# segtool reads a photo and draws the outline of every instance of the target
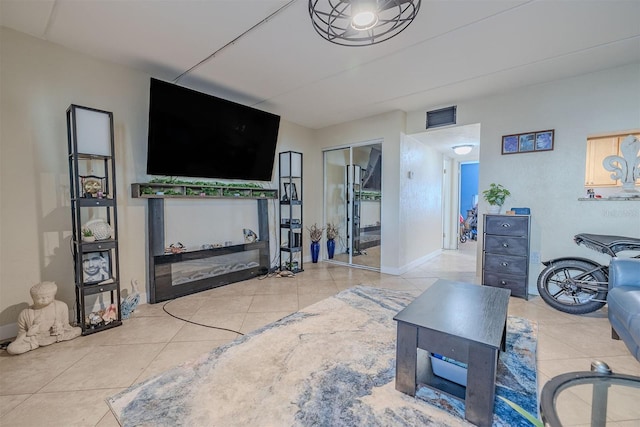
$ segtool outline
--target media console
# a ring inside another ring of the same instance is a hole
[[[269,228],[268,221],[268,199],[277,198],[277,191],[271,190],[261,191],[257,197],[246,196],[234,198],[241,199],[251,198],[256,200],[258,212],[258,234],[262,240],[251,243],[176,253],[165,253],[165,229],[164,214],[165,206],[163,194],[143,194],[140,190],[145,184],[132,184],[132,198],[148,198],[148,253],[149,303],[157,303],[201,291],[252,278],[266,273],[270,267]],[[181,197],[172,193],[171,198]],[[199,197],[184,197],[198,200]],[[225,196],[217,198],[233,199]]]

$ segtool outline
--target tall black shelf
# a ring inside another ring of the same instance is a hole
[[[77,325],[81,327],[83,336],[121,325],[118,235],[114,151],[113,113],[92,108],[72,105],[66,110],[67,121],[71,210],[72,222],[72,250],[73,254]],[[85,276],[83,262],[89,263],[94,256],[99,258],[102,280],[92,280]],[[99,316],[98,311],[105,310],[109,313],[115,312],[115,320],[103,314],[107,319],[89,321],[92,308],[98,303],[103,305],[91,317]],[[91,220],[96,226],[96,241],[86,241],[83,235],[83,229]],[[104,299],[102,294],[106,294],[107,304]]]
[[[303,248],[302,244],[303,220],[302,214],[303,208],[303,199],[302,195],[303,183],[303,157],[302,153],[293,151],[279,152],[279,189],[280,193],[279,206],[280,215],[279,234],[280,270],[288,270],[295,273],[303,271]]]
[[[350,212],[352,216],[351,225],[353,256],[362,254],[360,245],[361,233],[361,212],[362,206],[361,202],[362,198],[362,178],[366,171],[358,165],[348,165],[345,172],[350,175],[345,181],[351,184],[353,191],[353,206],[351,211],[349,206],[350,196],[348,191],[346,195],[347,205],[347,212]]]

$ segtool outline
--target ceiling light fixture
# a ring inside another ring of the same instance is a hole
[[[458,155],[464,155],[468,154],[472,151],[473,147],[473,145],[465,144],[467,145],[460,145],[452,147],[454,152]]]
[[[308,8],[314,29],[325,39],[336,44],[346,46],[364,46],[376,44],[392,38],[404,30],[416,17],[421,4],[421,0],[309,0]]]

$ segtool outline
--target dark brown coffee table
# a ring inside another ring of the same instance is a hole
[[[396,390],[415,396],[417,386],[423,384],[465,401],[465,419],[479,426],[492,426],[497,361],[499,350],[505,351],[507,309],[511,290],[444,280],[439,280],[394,317],[397,322]],[[467,383],[466,387],[433,375],[428,353],[435,353],[468,364]]]

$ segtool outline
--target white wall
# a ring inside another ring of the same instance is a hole
[[[439,253],[442,246],[442,234],[443,230],[442,211],[443,158],[442,154],[409,136],[403,135],[401,140],[400,161],[400,203],[399,222],[400,226],[399,233],[400,238],[399,261],[400,272],[405,272],[410,266],[414,266],[432,256]]]
[[[573,235],[581,232],[624,235],[640,237],[640,201],[615,201],[584,202],[577,199],[585,196],[584,180],[587,136],[596,134],[640,128],[640,63],[627,66],[523,88],[500,95],[458,103],[458,124],[482,123],[481,136],[479,186],[481,192],[492,182],[501,183],[511,191],[512,196],[506,200],[505,207],[530,207],[532,215],[532,251],[540,253],[542,259],[572,255],[598,258],[595,252],[575,245],[572,240]],[[554,151],[501,156],[501,136],[510,134],[555,128]],[[425,108],[407,115],[407,131],[412,134],[423,130]],[[530,290],[534,288],[541,265],[531,265]],[[486,211],[486,202],[481,200],[479,206],[480,215]]]
[[[74,305],[73,263],[70,249],[71,221],[67,153],[66,109],[73,103],[114,112],[118,215],[121,279],[125,294],[134,278],[142,285],[146,283],[147,244],[146,239],[147,200],[130,198],[130,183],[145,181],[148,110],[149,76],[136,70],[97,60],[6,28],[1,27],[0,60],[2,67],[0,78],[0,209],[0,340],[13,336],[18,313],[32,303],[29,288],[42,280],[55,281],[58,285],[57,299],[66,302],[71,310]],[[167,214],[167,242],[180,241],[190,245],[240,239],[243,226],[255,220],[255,202],[249,207],[229,206],[208,201],[190,204],[183,201],[171,201]],[[321,162],[305,155],[314,144],[311,130],[281,120],[278,151],[293,150],[304,152],[304,173],[305,217],[307,210],[321,211]],[[272,258],[275,245],[275,210],[271,204]],[[233,208],[237,220],[229,227],[229,213]],[[192,215],[198,217],[186,224],[184,219]],[[267,185],[277,186],[277,181]]]

